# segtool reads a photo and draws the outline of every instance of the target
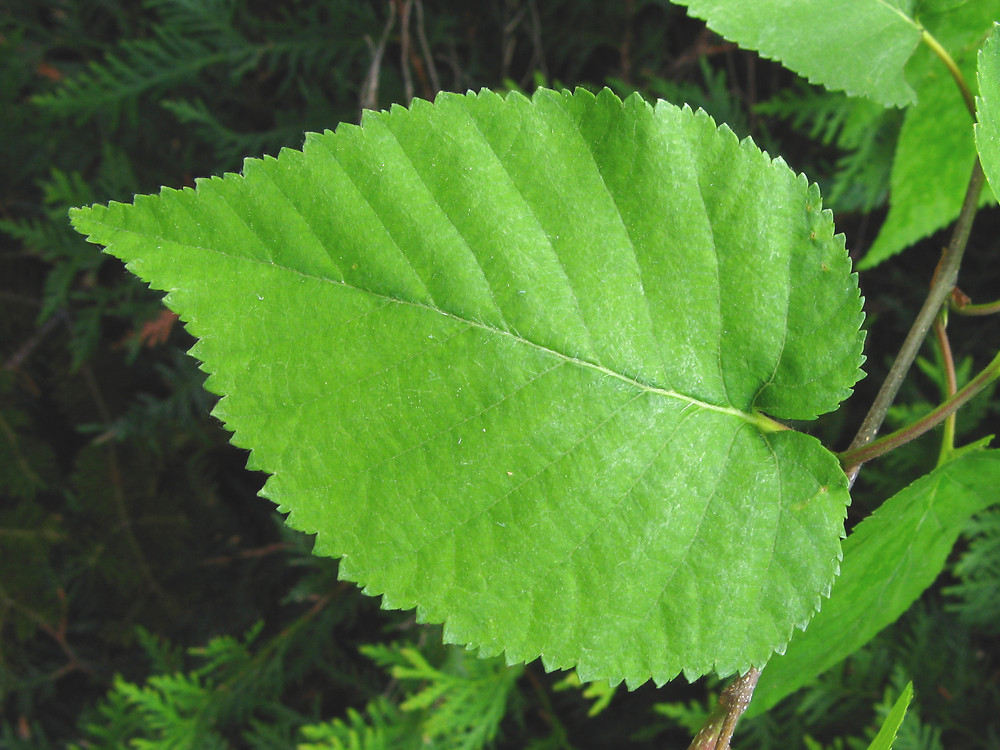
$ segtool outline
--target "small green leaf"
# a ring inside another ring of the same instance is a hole
[[[445,638],[515,662],[542,657],[547,668],[577,667],[582,680],[667,681],[679,672],[728,674],[765,662],[814,611],[837,570],[847,489],[837,459],[807,435],[781,428],[769,418],[809,418],[834,408],[860,376],[862,315],[856,277],[816,187],[702,114],[640,99],[542,90],[535,96],[453,95],[365,116],[364,124],[308,137],[303,151],[245,164],[244,174],[199,181],[198,187],[72,212],[75,226],[160,290],[199,340],[193,351],[210,374],[206,387],[225,395],[214,412],[252,453],[251,465],[273,474],[263,490],[300,530],[317,533],[316,553],[342,558],[340,572],[392,608],[416,608],[421,621],[445,622]]]
[[[815,83],[853,95],[865,96],[888,106],[904,106],[917,101],[914,92],[904,76],[904,67],[920,41],[921,27],[900,4],[883,0],[842,0],[834,7],[826,0],[680,0],[694,16],[704,19],[714,31],[746,48],[758,51],[763,57],[774,59]]]
[[[911,681],[899,696],[875,738],[871,743],[868,750],[891,750],[899,729],[905,717],[907,709],[913,697],[913,686]]]
[[[796,634],[784,655],[773,659],[762,672],[749,713],[759,714],[863,646],[885,627],[895,621],[937,577],[968,517],[998,501],[997,488],[1000,484],[1000,450],[985,450],[964,456],[932,471],[886,501],[877,511],[859,524],[845,542],[842,570],[830,598],[802,634]]]
[[[995,194],[1000,190],[1000,40],[998,36],[997,28],[1000,24],[994,24],[992,33],[978,56],[978,78],[980,89],[980,95],[977,99],[977,111],[978,121],[975,127],[975,138],[984,172]]]

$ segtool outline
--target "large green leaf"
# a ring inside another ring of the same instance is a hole
[[[979,54],[978,61],[978,78],[980,89],[980,95],[977,99],[977,123],[975,127],[975,139],[984,172],[995,194],[1000,192],[1000,42],[997,31],[999,24],[995,24],[990,37]]]
[[[394,608],[417,607],[420,620],[444,622],[446,638],[518,661],[542,657],[548,668],[577,666],[582,680],[667,681],[679,672],[727,674],[762,662],[812,615],[838,568],[847,482],[835,458],[809,436],[780,428],[767,417],[806,419],[835,407],[859,376],[862,316],[856,278],[816,187],[700,113],[613,95],[542,91],[535,96],[453,95],[365,116],[363,124],[308,137],[303,151],[245,163],[244,174],[199,181],[198,187],[72,212],[75,226],[160,290],[195,335],[210,389],[225,395],[214,412],[252,453],[251,465],[273,474],[263,490],[299,529],[317,533],[316,552],[341,557],[341,574]]]
[[[909,68],[912,80],[917,81],[918,103],[907,110],[896,148],[891,177],[890,209],[875,241],[860,263],[861,268],[873,267],[954,221],[960,212],[976,156],[971,117],[955,82],[945,66],[927,50]],[[947,12],[923,17],[928,26],[952,54],[967,80],[974,83],[976,54],[995,18],[1000,18],[1000,0],[982,0]],[[983,205],[994,200],[988,188],[982,198]]]
[[[971,515],[1000,500],[1000,451],[988,450],[968,454],[932,471],[886,501],[877,511],[860,523],[846,540],[841,574],[835,583],[829,600],[803,633],[795,635],[783,656],[773,658],[762,673],[748,714],[759,714],[863,646],[885,627],[895,621],[939,575],[958,536]]]
[[[705,20],[714,31],[746,48],[755,50],[765,57],[774,59],[813,82],[830,88],[868,97],[888,106],[907,106],[917,100],[904,75],[904,67],[920,41],[921,26],[913,17],[909,3],[892,0],[841,0],[834,5],[826,0],[678,0],[694,15]]]

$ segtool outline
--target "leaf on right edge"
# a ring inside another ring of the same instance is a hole
[[[712,30],[746,48],[758,51],[763,57],[774,59],[813,82],[854,95],[866,96],[887,106],[904,106],[916,102],[915,93],[904,76],[904,67],[916,48],[921,35],[920,26],[901,9],[883,0],[841,0],[833,10],[827,0],[679,0],[694,16],[704,19]]]
[[[868,750],[891,750],[899,729],[906,714],[907,709],[913,697],[913,686],[911,681],[900,695],[883,724],[878,734],[869,746]]]
[[[880,631],[897,619],[939,575],[959,534],[970,516],[1000,500],[1000,450],[986,450],[959,458],[927,474],[885,502],[878,510],[859,524],[845,542],[842,569],[830,597],[803,633],[794,635],[784,656],[774,657],[763,671],[747,715],[758,715],[862,647]]]
[[[980,89],[980,95],[977,99],[978,122],[975,127],[975,139],[984,172],[995,193],[1000,191],[1000,42],[996,31],[998,24],[994,24],[993,32],[980,52],[978,58],[978,77]]]

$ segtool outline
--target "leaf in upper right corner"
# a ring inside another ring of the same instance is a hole
[[[763,57],[774,59],[813,82],[837,90],[870,98],[886,106],[905,106],[916,101],[915,92],[904,77],[904,67],[918,45],[921,33],[920,25],[912,16],[914,2],[905,0],[841,0],[834,9],[827,0],[679,0],[693,15],[706,21],[712,30],[746,48],[758,51]]]
[[[907,67],[908,76],[915,84],[919,102],[907,110],[896,148],[892,167],[889,212],[872,246],[858,264],[859,269],[871,268],[904,250],[918,241],[951,224],[959,215],[975,159],[975,148],[971,118],[958,87],[942,62],[927,48],[918,53]],[[956,7],[936,3],[921,5],[920,20],[955,60],[969,84],[974,88],[976,56],[995,19],[1000,19],[1000,0],[978,0]],[[983,191],[981,206],[994,201],[991,190]]]
[[[975,127],[975,140],[984,172],[995,193],[1000,191],[1000,40],[997,29],[1000,24],[994,24],[992,34],[978,55],[978,75],[980,94],[977,98],[977,111],[978,121]]]
[[[869,746],[868,750],[892,750],[892,747],[909,705],[913,697],[913,686],[911,681],[899,696],[883,724],[878,734]]]
[[[772,658],[763,671],[747,714],[756,716],[865,645],[884,628],[899,618],[939,575],[966,521],[975,513],[1000,501],[1000,450],[983,450],[960,457],[924,476],[892,497],[856,527],[844,544],[841,572],[828,599],[804,632],[794,635],[784,655]]]

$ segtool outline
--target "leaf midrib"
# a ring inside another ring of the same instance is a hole
[[[670,389],[656,387],[593,362],[574,357],[537,343],[516,334],[465,318],[440,308],[353,285],[345,281],[319,276],[268,260],[264,260],[232,254],[220,249],[167,240],[172,245],[195,251],[211,253],[239,262],[246,262],[294,274],[311,280],[332,284],[396,304],[407,305],[438,314],[470,327],[476,328],[495,335],[506,336],[520,344],[528,346],[572,365],[593,370],[605,376],[617,379],[637,389],[687,403],[698,408],[735,417],[747,422],[763,432],[772,432],[786,428],[759,412],[745,412],[734,407],[713,404]],[[163,238],[129,229],[113,227],[116,232],[144,240],[156,240],[162,249]],[[114,245],[110,244],[106,246],[110,253]],[[110,227],[97,220],[99,226]]]

